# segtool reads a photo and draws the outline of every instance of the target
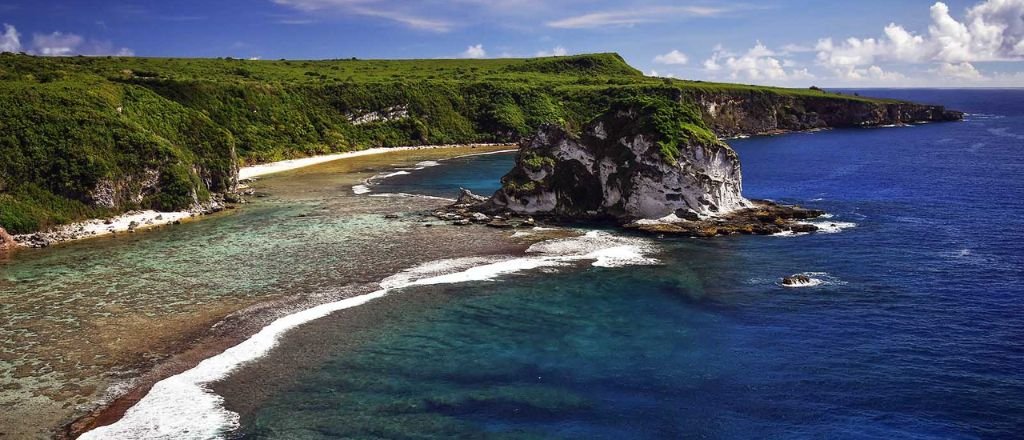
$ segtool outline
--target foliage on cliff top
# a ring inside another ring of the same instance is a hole
[[[120,191],[111,213],[136,208],[178,209],[231,186],[235,166],[379,146],[515,140],[552,121],[577,130],[622,97],[650,95],[677,99],[686,94],[731,92],[823,97],[844,100],[861,99],[819,91],[716,84],[645,77],[615,53],[531,59],[255,61],[230,59],[193,59],[82,57],[46,58],[0,53],[0,158],[0,225],[17,234],[101,214],[91,194],[100,182],[112,182]],[[658,128],[674,136],[707,136],[705,126],[693,117],[695,110],[680,103],[663,116],[666,121],[681,116],[678,126]],[[138,194],[145,176],[156,173],[160,179],[155,189]],[[675,157],[670,147],[666,147],[666,157]]]
[[[657,94],[639,94],[615,100],[610,107],[612,112],[627,112],[634,115],[638,125],[637,130],[642,133],[650,133],[657,137],[655,141],[659,148],[659,153],[666,162],[675,163],[680,151],[678,147],[690,145],[722,146],[716,135],[705,126],[699,113],[693,107]]]

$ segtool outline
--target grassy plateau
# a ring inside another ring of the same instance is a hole
[[[12,233],[27,233],[85,218],[108,215],[139,208],[174,210],[188,208],[234,188],[238,166],[319,154],[405,145],[514,141],[551,122],[577,129],[619,100],[642,100],[644,105],[664,107],[654,125],[668,135],[661,149],[671,158],[679,137],[714,138],[693,101],[697,95],[722,93],[769,97],[823,98],[847,101],[866,101],[862,98],[809,89],[785,89],[645,77],[615,53],[531,59],[258,61],[229,59],[178,59],[99,57],[47,58],[3,53],[0,57],[0,225]]]

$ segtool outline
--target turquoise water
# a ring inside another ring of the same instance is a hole
[[[595,438],[614,439],[681,438],[1014,438],[1024,436],[1024,154],[1024,91],[875,91],[869,93],[940,103],[971,113],[966,122],[898,128],[845,130],[731,141],[743,160],[746,195],[806,205],[835,214],[831,221],[857,224],[838,233],[788,237],[740,237],[658,240],[660,265],[623,268],[587,268],[520,274],[496,282],[409,289],[403,295],[438,295],[446,301],[389,318],[363,343],[298,372],[293,385],[273,395],[243,420],[241,436],[256,438]],[[511,155],[470,158],[389,181],[388,192],[444,192],[462,185],[486,192],[511,163]],[[825,282],[814,288],[787,289],[777,285],[780,277],[805,272]]]

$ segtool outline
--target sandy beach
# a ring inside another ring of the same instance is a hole
[[[187,221],[176,227],[154,228],[145,234],[99,234],[108,238],[76,241],[54,249],[25,249],[4,265],[0,288],[12,292],[3,302],[12,317],[45,314],[45,318],[7,323],[4,331],[36,333],[31,346],[7,346],[18,339],[8,335],[0,348],[17,354],[9,371],[0,376],[0,385],[19,391],[9,393],[12,401],[0,402],[10,409],[0,419],[14,437],[49,436],[59,426],[61,435],[70,438],[94,425],[113,422],[157,381],[183,371],[249,337],[278,316],[363,293],[384,278],[410,266],[438,257],[511,252],[520,246],[505,233],[487,228],[466,229],[448,226],[424,228],[416,212],[426,212],[447,202],[438,199],[411,197],[371,197],[354,195],[350,188],[382,173],[423,162],[502,150],[508,146],[476,146],[387,151],[310,164],[296,174],[265,175],[251,186],[265,196],[205,221]],[[133,213],[120,221],[154,227],[161,213]],[[92,224],[93,228],[111,227],[105,220]],[[397,213],[402,218],[388,221],[384,215]]]
[[[207,204],[184,211],[163,212],[151,210],[131,211],[114,217],[91,219],[58,226],[46,231],[28,234],[14,235],[15,242],[22,247],[43,247],[66,242],[123,233],[135,232],[176,223],[222,210],[225,206],[216,200]],[[246,181],[269,175],[335,161],[389,153],[440,149],[514,147],[506,144],[447,144],[443,145],[414,146],[386,148],[376,148],[273,162],[239,168],[239,181]],[[357,186],[355,192],[361,194],[361,187]]]

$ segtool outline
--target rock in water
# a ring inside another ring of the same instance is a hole
[[[460,194],[453,206],[470,206],[479,204],[487,201],[488,199],[485,197],[475,194],[469,190],[464,188],[460,188]]]
[[[812,284],[812,280],[809,276],[801,274],[798,274],[790,276],[784,277],[782,281],[783,285],[788,286],[800,286]]]
[[[546,125],[522,144],[513,170],[502,178],[502,187],[490,200],[493,210],[508,210],[516,213],[562,216],[574,218],[610,218],[622,221],[662,218],[674,214],[682,218],[717,216],[752,206],[742,195],[741,170],[737,154],[705,128],[698,115],[688,110],[685,104],[668,100],[640,98],[618,102],[586,126],[579,137],[558,125]]]

